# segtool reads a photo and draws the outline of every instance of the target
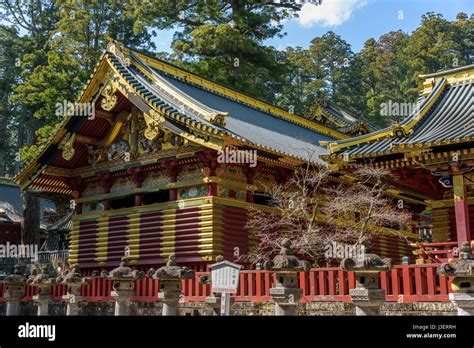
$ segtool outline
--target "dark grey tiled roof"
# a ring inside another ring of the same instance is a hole
[[[224,97],[174,79],[170,77],[164,76],[168,81],[201,102],[211,107],[229,112],[229,114],[226,118],[226,130],[255,144],[257,144],[299,157],[305,158],[308,154],[308,152],[320,155],[327,152],[322,146],[318,145],[320,140],[333,140],[329,137],[315,132],[258,110]]]
[[[462,139],[466,136],[474,136],[474,126],[473,122],[474,118],[474,80],[464,82],[448,86],[446,91],[430,114],[415,127],[414,134],[410,137],[397,141],[397,144],[420,143],[432,142],[438,140],[448,140]]]
[[[46,229],[49,231],[69,231],[72,227],[72,218],[73,214],[72,212],[70,213],[65,215],[60,218],[56,221],[52,223],[49,224]]]
[[[49,231],[51,232],[48,232],[47,236],[44,242],[39,251],[42,252],[49,251],[53,251],[64,250],[68,249],[68,241],[66,237],[66,235],[60,233]]]
[[[348,141],[361,140],[359,144],[343,149],[337,153],[338,155],[363,156],[382,154],[398,147],[414,146],[423,144],[434,145],[440,144],[444,142],[452,142],[465,141],[471,139],[474,135],[474,80],[467,80],[455,84],[447,85],[442,94],[421,121],[416,124],[413,129],[413,133],[402,137],[380,137],[379,139],[362,142],[369,137],[365,135],[346,140],[339,141],[338,144],[343,144]],[[442,78],[436,85],[432,93],[426,98],[421,98],[414,113],[400,123],[401,127],[413,121],[417,114],[430,100],[430,96],[435,95],[437,91],[446,81]],[[368,134],[371,136],[387,132],[390,127]]]
[[[360,121],[359,120],[359,119],[347,111],[331,103],[327,103],[329,104],[325,106],[322,106],[329,114],[336,118],[347,126],[354,124]]]
[[[162,72],[149,67],[140,60],[137,56],[132,53],[133,59],[173,91],[173,94],[188,98],[210,112],[220,113],[225,112],[229,114],[225,119],[225,127],[210,123],[200,115],[187,108],[183,109],[181,103],[171,94],[167,93],[151,81],[134,66],[125,67],[114,55],[110,54],[108,56],[115,66],[131,85],[161,107],[178,114],[188,119],[225,133],[229,135],[249,142],[261,147],[285,153],[298,158],[309,159],[320,162],[319,156],[327,153],[325,147],[319,145],[319,141],[332,141],[332,138],[244,104],[227,97],[184,82],[169,76]]]

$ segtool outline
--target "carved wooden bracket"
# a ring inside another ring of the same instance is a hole
[[[210,172],[209,176],[215,176],[216,174],[216,170],[219,164],[217,160],[218,155],[216,151],[211,149],[205,148],[205,149],[197,154],[197,156],[198,160],[202,162],[205,166],[209,168]]]
[[[73,146],[74,144],[75,139],[75,135],[76,134],[67,132],[62,139],[58,145],[58,149],[62,149],[62,156],[65,160],[69,161],[74,157],[75,151]]]
[[[177,159],[168,159],[170,160],[165,160],[160,162],[160,166],[166,170],[167,174],[170,178],[171,183],[172,182],[176,182],[178,176],[180,171],[181,171],[181,167],[179,164]]]
[[[140,167],[131,167],[127,169],[127,173],[132,176],[137,188],[140,188],[142,185],[143,181],[147,178],[148,174],[149,173],[145,171]]]
[[[261,162],[260,162],[254,167],[246,166],[242,167],[243,171],[247,178],[247,184],[252,185],[254,184],[254,179],[257,173],[262,170],[265,165]]]
[[[114,185],[115,181],[115,177],[109,172],[104,172],[106,173],[99,173],[97,176],[101,185],[104,190],[104,193],[110,193],[110,190],[113,185]]]

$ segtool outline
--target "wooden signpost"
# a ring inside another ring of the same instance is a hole
[[[230,293],[236,293],[238,287],[240,271],[241,266],[228,261],[222,261],[209,266],[211,270],[211,279],[212,293],[221,293],[221,299],[220,316],[228,316],[230,312]]]

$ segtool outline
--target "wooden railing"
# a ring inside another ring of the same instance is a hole
[[[447,302],[450,289],[450,278],[438,275],[436,271],[437,265],[428,264],[426,265],[397,265],[390,271],[380,273],[380,283],[382,288],[386,290],[386,301],[391,302]],[[349,289],[355,287],[355,272],[348,272],[335,268],[322,268],[320,269],[312,269],[308,272],[299,274],[298,285],[303,291],[302,302],[350,302]],[[238,291],[234,299],[239,302],[264,302],[271,301],[270,289],[275,283],[275,277],[269,271],[241,271]],[[91,284],[82,286],[81,293],[89,302],[105,302],[113,300],[110,295],[112,288],[112,281],[99,277],[93,277]],[[195,277],[189,280],[183,280],[183,302],[204,302],[207,296],[211,296],[211,288],[209,284],[199,284],[199,277],[208,272],[196,272]],[[135,296],[132,301],[153,302],[158,300],[157,295],[159,291],[159,281],[148,278],[135,281]],[[67,290],[65,285],[54,285],[52,291],[53,300],[60,300]],[[30,301],[37,292],[36,288],[27,285],[23,301]],[[4,286],[0,282],[0,301],[3,301],[3,292]]]
[[[68,250],[59,250],[57,251],[42,251],[38,252],[38,261],[46,263],[53,260],[60,260],[64,261],[69,259],[69,254]]]
[[[418,258],[431,263],[442,263],[446,262],[452,258],[457,258],[457,256],[453,254],[453,248],[457,247],[458,243],[456,242],[438,242],[434,243],[424,243],[418,244],[419,249],[415,252],[420,256]]]

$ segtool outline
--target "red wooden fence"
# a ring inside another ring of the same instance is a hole
[[[386,290],[387,295],[386,300],[390,302],[447,302],[450,289],[450,278],[437,275],[436,269],[437,265],[429,264],[425,265],[397,265],[389,272],[381,272],[380,277],[381,287]],[[355,276],[353,272],[346,272],[336,268],[323,268],[319,269],[312,269],[307,273],[299,273],[299,286],[303,291],[302,302],[311,302],[320,301],[333,302],[337,301],[350,302],[349,289],[355,288]],[[275,283],[275,277],[269,271],[242,271],[240,275],[239,288],[235,298],[238,302],[262,302],[271,301],[269,290]],[[110,294],[112,287],[112,281],[93,276],[91,285],[82,286],[81,295],[91,302],[101,302],[112,301]],[[208,272],[196,272],[194,279],[183,280],[183,302],[203,302],[211,293],[209,284],[199,284],[199,277]],[[159,290],[159,281],[147,278],[136,281],[134,301],[152,302],[157,300],[157,294]],[[52,291],[53,300],[60,300],[67,290],[65,285],[54,285]],[[36,287],[26,286],[23,301],[29,301],[37,292]],[[4,301],[3,294],[4,284],[0,283],[0,301]]]

